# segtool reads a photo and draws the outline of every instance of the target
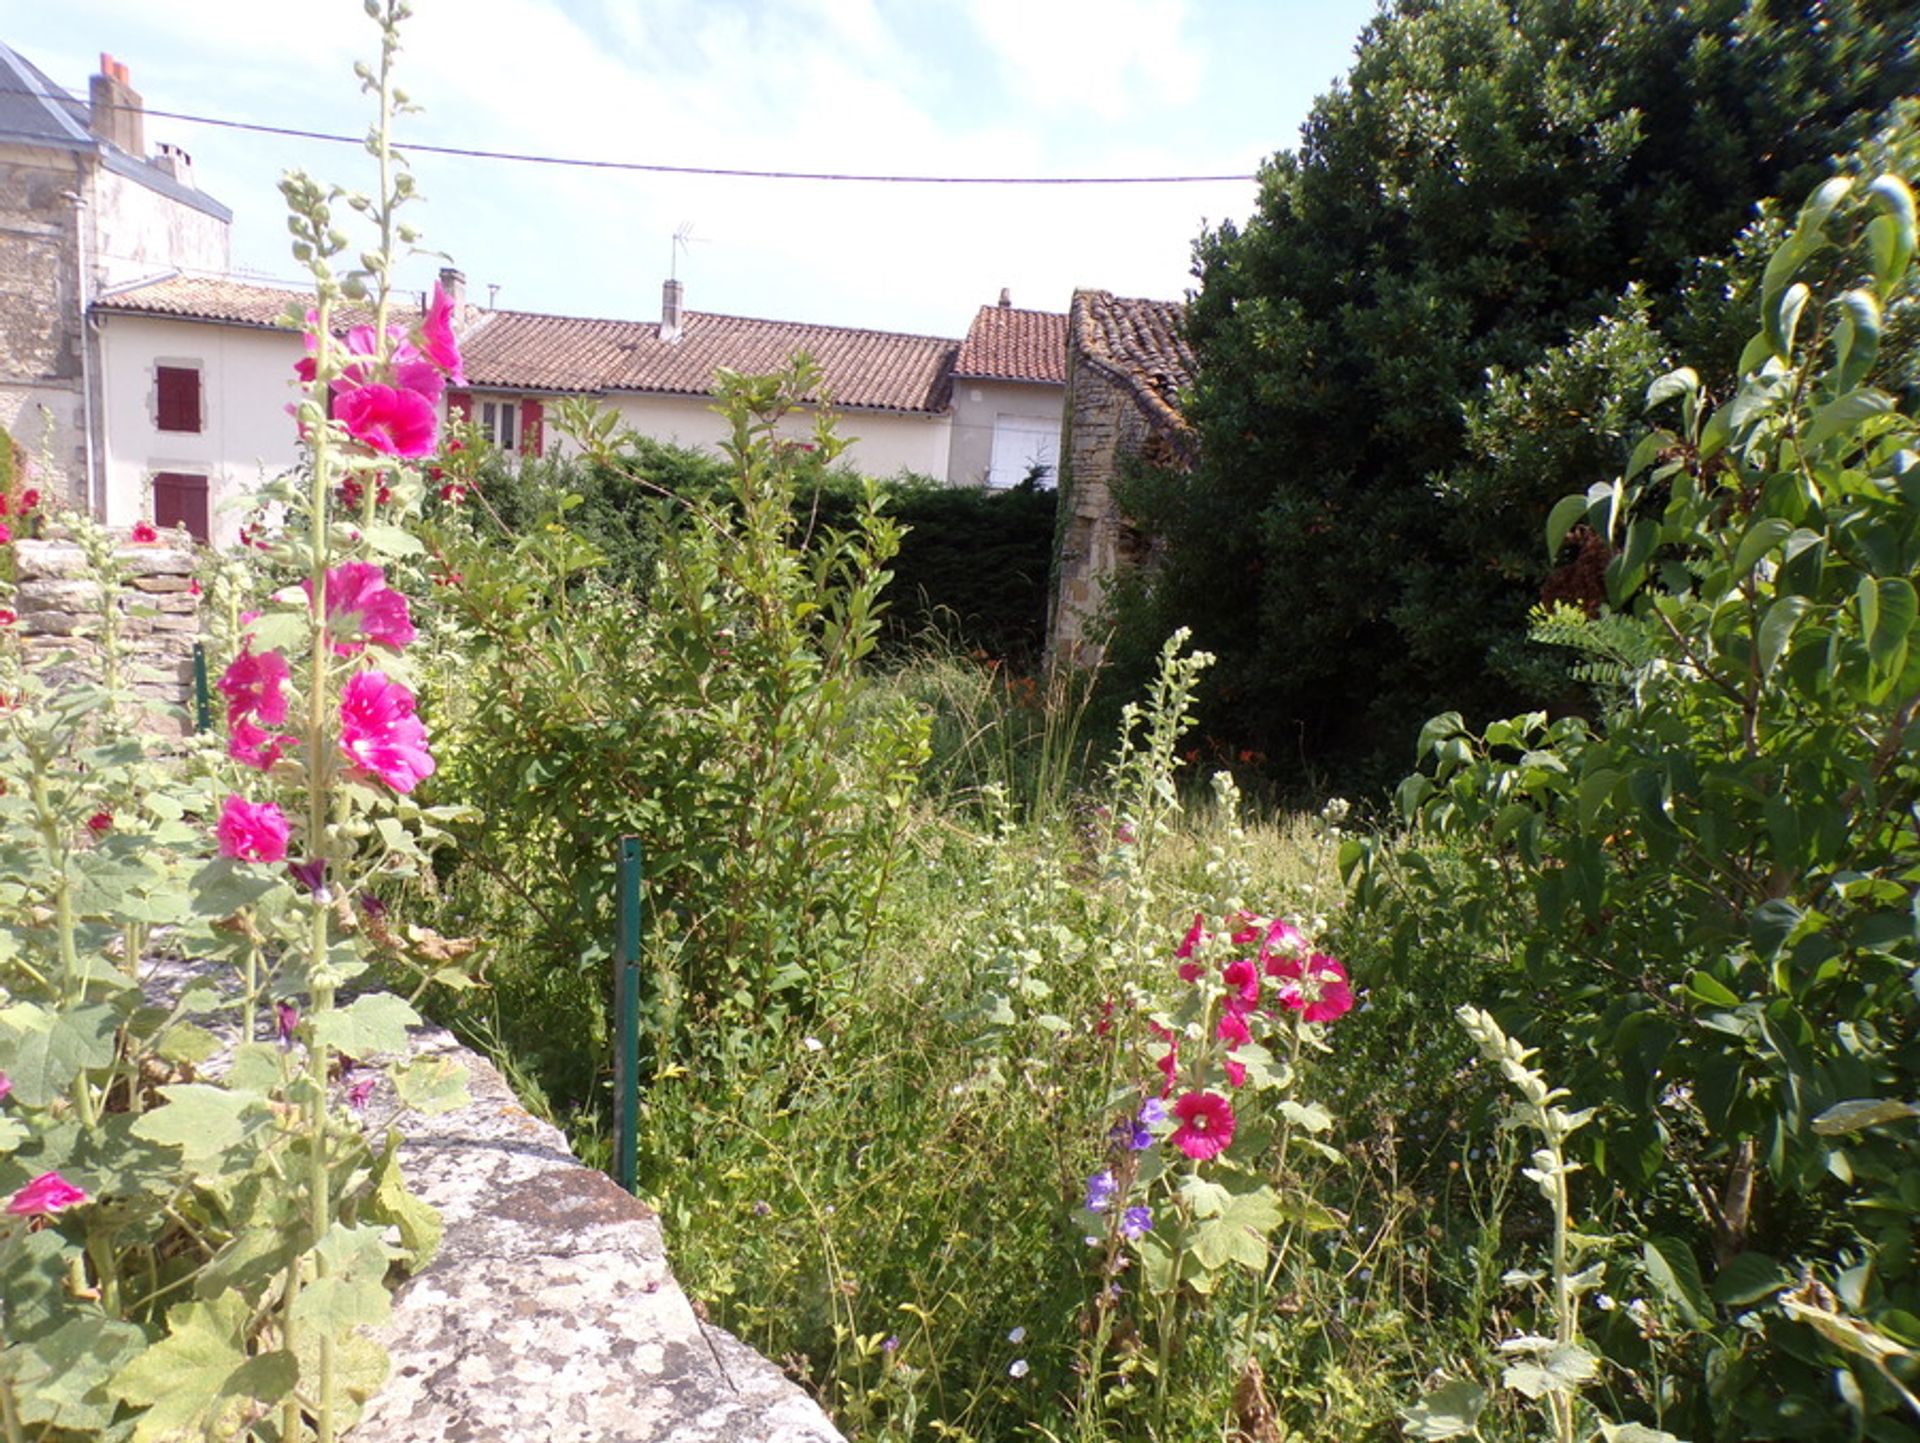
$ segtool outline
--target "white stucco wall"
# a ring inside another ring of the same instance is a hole
[[[904,470],[938,478],[948,475],[950,419],[947,415],[908,414],[844,409],[837,412],[837,435],[851,443],[841,458],[841,463],[873,477],[889,478]],[[611,399],[624,424],[655,440],[714,452],[730,434],[730,427],[705,398],[657,395],[623,394]],[[802,441],[811,438],[815,422],[811,411],[797,409],[781,422],[780,434]],[[549,425],[549,445],[555,436]]]
[[[952,485],[986,485],[991,467],[995,424],[1002,417],[1015,418],[1037,427],[1049,427],[1057,445],[1065,398],[1065,385],[956,378],[953,384],[953,414],[950,464],[943,473]]]
[[[264,480],[291,468],[299,458],[294,423],[285,408],[294,400],[294,365],[304,352],[297,333],[127,315],[100,315],[99,322],[104,445],[100,459],[106,479],[106,525],[123,527],[151,515],[150,478],[159,470],[204,474],[209,477],[209,521],[212,542],[221,546],[235,541],[242,508],[236,503]],[[201,372],[203,428],[199,433],[161,432],[155,422],[155,369],[158,364],[197,365]]]
[[[150,277],[175,269],[225,274],[230,268],[230,226],[225,222],[96,165],[90,203],[89,261],[93,264],[96,290]]]

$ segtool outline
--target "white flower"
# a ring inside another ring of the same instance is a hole
[[[1010,1364],[1008,1369],[1010,1376],[1017,1379],[1025,1377],[1029,1371],[1029,1365],[1026,1359],[1020,1358]]]
[[[1017,1345],[1025,1340],[1027,1331],[1023,1325],[1014,1327],[1007,1335],[1007,1340]]]
[[[817,1037],[807,1036],[803,1038],[803,1045],[809,1052],[818,1052],[822,1050],[824,1045]]]

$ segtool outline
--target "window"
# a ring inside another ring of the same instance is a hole
[[[488,401],[481,404],[480,424],[483,433],[490,442],[501,450],[514,450],[516,404],[511,401]]]
[[[209,541],[209,481],[206,475],[159,471],[153,478],[154,525],[162,531],[183,525],[194,539],[204,544]]]
[[[998,489],[1008,488],[1019,484],[1031,476],[1037,476],[1038,486],[1051,489],[1057,478],[1059,455],[1059,421],[1044,418],[1002,414],[995,418],[988,486]]]
[[[170,365],[163,364],[156,367],[156,426],[160,431],[198,433],[203,430],[201,375],[198,366]]]

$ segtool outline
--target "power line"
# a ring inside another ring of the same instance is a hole
[[[1259,178],[1251,173],[1130,176],[968,176],[767,170],[742,167],[695,166],[656,162],[606,160],[396,141],[393,148],[398,152],[560,167],[735,179],[882,184],[989,186],[1131,186],[1250,182]],[[309,141],[365,147],[366,138],[143,107],[111,106],[153,117],[204,126]],[[30,95],[60,103],[33,90],[0,88],[0,93]]]

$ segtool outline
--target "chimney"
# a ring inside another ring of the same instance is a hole
[[[441,269],[439,273],[439,281],[441,289],[448,298],[456,315],[463,315],[466,307],[466,279],[464,273],[457,268],[449,266]]]
[[[92,77],[90,83],[90,129],[97,138],[112,144],[130,156],[144,158],[143,108],[141,98],[131,87],[127,67],[103,51],[100,73]]]
[[[659,337],[663,342],[676,343],[681,337],[682,304],[683,290],[682,284],[676,279],[670,279],[663,284],[661,319]]]
[[[998,303],[999,308],[1011,309],[1010,289],[1004,286],[1000,292]]]
[[[190,189],[195,186],[192,157],[180,147],[166,142],[159,142],[151,162],[158,170]]]

